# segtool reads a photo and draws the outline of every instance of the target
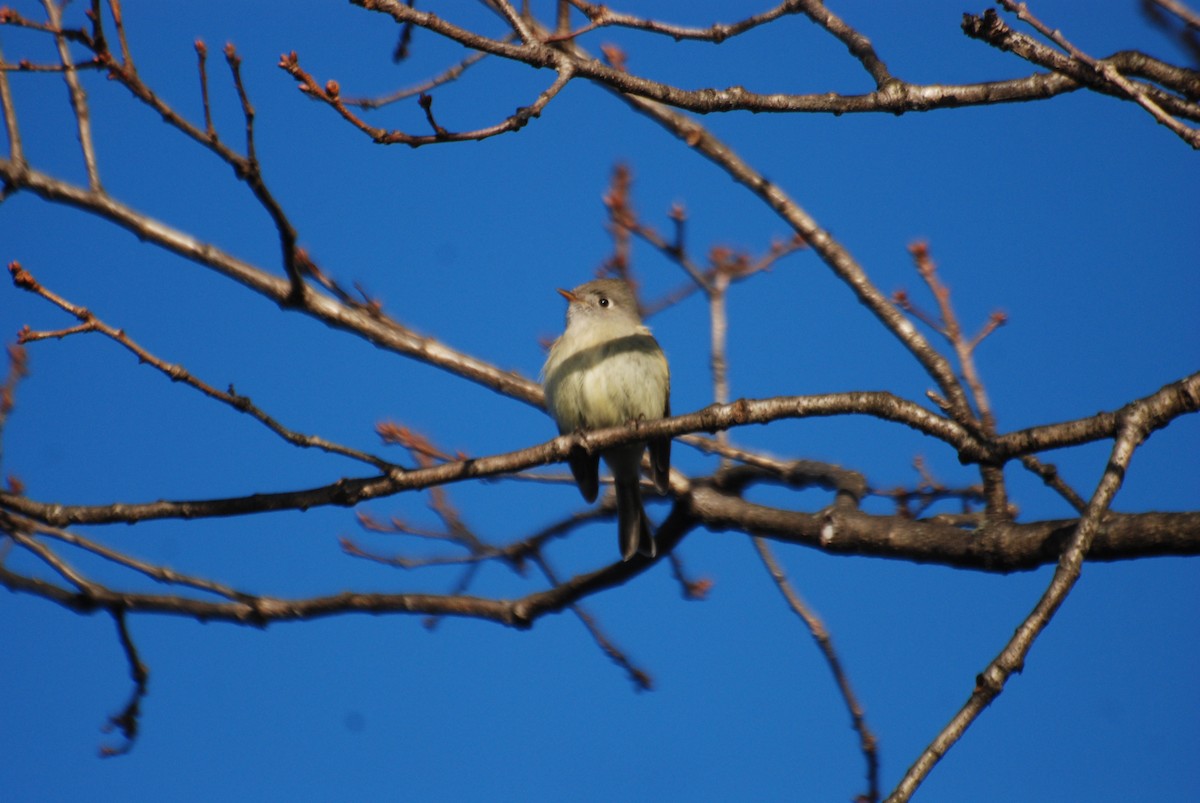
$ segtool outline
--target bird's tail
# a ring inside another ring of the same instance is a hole
[[[630,560],[636,552],[652,559],[656,554],[656,548],[652,530],[641,500],[639,480],[635,479],[630,482],[615,482],[618,513],[618,526],[619,546],[623,560]]]

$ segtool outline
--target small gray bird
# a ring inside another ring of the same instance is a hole
[[[543,371],[546,408],[556,421],[560,433],[599,429],[670,416],[670,380],[668,363],[661,348],[641,320],[634,293],[626,282],[614,278],[591,281],[570,291],[558,290],[568,301],[566,330],[551,346]],[[653,558],[657,549],[640,496],[640,469],[643,453],[649,447],[651,476],[659,494],[667,492],[670,460],[670,438],[665,438],[608,449],[601,454],[612,473],[617,498],[619,547],[624,561],[638,552]],[[569,458],[569,466],[585,500],[593,503],[598,493],[598,456],[578,451]]]

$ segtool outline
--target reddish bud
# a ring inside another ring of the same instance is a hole
[[[610,43],[601,44],[601,52],[606,61],[615,69],[621,72],[627,72],[627,60],[625,52],[617,45]]]
[[[8,357],[12,365],[12,369],[18,376],[25,376],[28,372],[28,360],[26,348],[18,344],[9,344],[7,348]],[[25,325],[20,332],[24,333],[29,331],[28,325]]]
[[[14,260],[8,264],[8,269],[16,286],[22,289],[32,290],[37,287],[37,283],[29,273],[21,266],[19,262]]]

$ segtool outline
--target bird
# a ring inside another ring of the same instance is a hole
[[[627,282],[612,278],[592,280],[571,290],[557,290],[568,302],[565,331],[551,346],[542,372],[547,411],[555,419],[560,435],[670,417],[670,373],[667,357],[641,318],[635,294]],[[598,466],[601,456],[612,473],[617,503],[618,545],[624,562],[639,553],[652,559],[657,553],[652,527],[643,507],[640,490],[640,469],[644,452],[650,451],[650,476],[659,495],[668,490],[671,438],[657,438],[604,450],[598,456],[577,448],[567,460],[584,500],[594,503],[598,492]]]

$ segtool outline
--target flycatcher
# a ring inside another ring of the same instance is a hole
[[[661,348],[641,320],[634,293],[627,283],[616,278],[591,281],[570,291],[558,290],[568,301],[565,332],[552,344],[543,372],[547,411],[555,418],[560,434],[611,427],[670,416],[669,394],[670,382],[668,363]],[[571,470],[585,500],[592,503],[598,494],[598,462],[601,455],[612,472],[617,501],[619,546],[624,560],[629,560],[637,551],[652,558],[657,550],[640,495],[640,467],[644,452],[649,447],[651,474],[656,490],[663,495],[668,489],[670,442],[669,437],[609,449],[598,455],[577,451],[568,459]]]

